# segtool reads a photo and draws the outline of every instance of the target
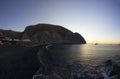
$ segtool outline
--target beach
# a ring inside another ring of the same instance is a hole
[[[38,50],[38,48],[32,47],[28,47],[17,45],[0,45],[0,79],[32,79],[32,77],[38,69],[40,66],[39,62],[37,58],[37,54],[36,54]]]

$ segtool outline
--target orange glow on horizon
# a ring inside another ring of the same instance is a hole
[[[116,41],[104,40],[87,40],[86,39],[87,43],[94,44],[96,43],[101,44],[120,44],[120,42]]]

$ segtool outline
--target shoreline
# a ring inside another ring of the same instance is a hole
[[[28,47],[17,45],[3,45],[1,46],[0,44],[0,78],[3,79],[30,79],[38,69],[40,65],[39,66],[39,62],[37,58],[37,53],[38,49],[34,47]]]
[[[44,62],[39,60],[41,59],[38,59],[38,51],[41,52],[46,52],[46,50],[49,54],[48,50],[50,46],[63,45],[70,45],[72,44],[50,44],[48,45],[43,45],[30,47],[15,45],[0,45],[0,63],[1,61],[0,68],[0,75],[2,79],[6,79],[10,78],[14,79],[18,78],[16,79],[31,79],[29,78],[37,79],[34,76],[35,74],[37,78],[38,76],[41,77],[54,77],[52,76],[57,77],[62,78],[62,75],[63,76],[61,72],[65,73],[64,68],[62,68],[60,69],[56,67],[51,67],[51,69],[50,70],[46,70],[46,66],[42,63],[40,62]],[[105,77],[105,75],[102,75],[103,74],[107,74],[105,70],[103,71],[100,70],[103,69],[108,68],[103,66],[101,66],[95,67],[99,70],[98,72],[93,70],[93,71],[91,70],[86,72],[82,71],[83,72],[75,73],[78,71],[74,72],[70,72],[69,70],[68,74],[72,73],[71,77],[71,79],[73,75],[77,77],[78,75],[82,75],[81,78],[86,75],[88,75],[88,73],[93,75],[97,75],[92,73],[97,73],[99,72],[102,76],[99,77]],[[54,74],[54,71],[54,70],[51,72],[54,75],[50,74],[50,72],[49,72],[52,68],[55,69],[55,68],[59,70],[55,70],[55,72]],[[118,72],[117,73],[120,71],[114,71],[115,73]],[[38,74],[37,76],[36,74],[38,70]],[[77,44],[73,44],[72,45],[76,45]],[[39,73],[39,69],[41,70]],[[90,79],[94,79],[96,78],[92,78]],[[100,79],[104,79],[106,78],[102,78]],[[118,67],[119,69],[120,67],[120,66]],[[41,67],[42,69],[42,70],[40,69]],[[46,73],[48,74],[43,74],[45,73]],[[57,74],[55,74],[55,73],[59,73]],[[91,75],[88,76],[91,77]],[[67,79],[65,78],[63,78],[63,79]],[[103,73],[100,72],[105,72]],[[60,70],[60,72],[58,71]],[[41,72],[42,74],[40,74]],[[107,77],[106,79],[108,79]],[[116,77],[115,79],[117,79]],[[64,70],[62,70],[61,70],[62,69]],[[44,71],[45,70],[47,71]]]

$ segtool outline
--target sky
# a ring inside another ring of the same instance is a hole
[[[24,31],[25,27],[29,25],[33,25],[41,23],[46,23],[51,24],[60,25],[74,32],[78,32],[79,33],[84,37],[88,44],[89,43],[110,43],[108,44],[116,43],[116,44],[120,43],[120,0],[0,0],[0,29],[10,29],[18,31]]]

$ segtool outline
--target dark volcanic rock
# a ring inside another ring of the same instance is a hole
[[[85,44],[86,42],[84,38],[78,33],[74,33],[71,31],[63,27],[58,25],[44,24],[36,24],[38,25],[33,25],[26,27],[27,28],[23,31],[25,32],[18,32],[10,30],[4,30],[0,29],[0,36],[8,37],[16,39],[22,39],[20,40],[25,39],[30,39],[33,45],[38,45],[53,44]]]
[[[71,31],[61,26],[56,25],[44,24],[40,24],[36,25],[33,25],[26,27],[25,31],[22,33],[22,39],[30,39],[34,45],[38,45],[49,44],[85,44],[86,42],[84,38],[79,34],[78,33],[74,33]]]
[[[6,30],[0,29],[0,36],[8,37],[13,38],[19,38],[20,36],[20,32],[10,30]]]

